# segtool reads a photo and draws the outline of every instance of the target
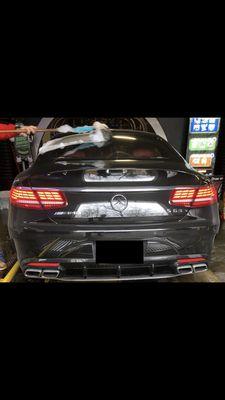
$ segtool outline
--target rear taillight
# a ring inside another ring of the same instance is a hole
[[[206,186],[201,187],[193,188],[195,187],[178,188],[173,190],[170,197],[170,204],[176,206],[180,206],[192,208],[201,207],[211,205],[217,202],[218,198],[217,197],[217,192],[214,186],[212,185],[208,185]]]
[[[63,192],[59,190],[55,189],[33,189],[21,187],[16,187],[11,189],[10,194],[10,203],[18,207],[30,209],[53,209],[65,207],[67,205],[67,201],[65,196]]]

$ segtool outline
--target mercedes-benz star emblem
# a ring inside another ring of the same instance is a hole
[[[118,194],[111,199],[111,204],[112,208],[116,211],[122,212],[123,211],[127,208],[128,202],[128,201],[125,196]]]

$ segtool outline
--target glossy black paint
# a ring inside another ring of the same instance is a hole
[[[187,186],[199,186],[208,184],[209,180],[190,167],[186,162],[168,143],[153,134],[133,131],[119,131],[113,130],[112,135],[125,137],[122,141],[126,144],[126,136],[133,136],[138,144],[140,139],[148,149],[150,136],[151,143],[158,142],[169,148],[170,158],[138,160],[134,159],[94,160],[82,160],[65,157],[61,151],[51,152],[39,156],[33,166],[16,177],[14,186],[50,188],[58,188],[64,191],[68,201],[67,207],[56,210],[28,210],[11,206],[9,214],[9,231],[15,243],[21,267],[25,272],[27,263],[41,260],[60,263],[60,273],[57,279],[70,280],[146,279],[163,276],[171,276],[177,273],[176,262],[179,257],[205,257],[208,263],[216,232],[217,234],[219,227],[218,205],[192,209],[171,206],[168,202],[172,188]],[[96,264],[96,242],[101,241],[143,241],[144,262],[139,265],[113,264]],[[113,207],[113,197],[122,195],[126,200],[126,209],[117,211]]]

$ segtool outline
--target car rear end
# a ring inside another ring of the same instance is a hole
[[[26,277],[76,281],[104,281],[146,279],[151,279],[203,271],[207,269],[214,240],[219,227],[217,196],[216,190],[207,179],[191,169],[173,149],[161,139],[150,134],[119,132],[113,131],[111,143],[101,148],[80,148],[74,152],[73,147],[39,156],[34,166],[17,177],[11,191],[11,201],[9,219],[9,230],[15,243],[21,267]]]

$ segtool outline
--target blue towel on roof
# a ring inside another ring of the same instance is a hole
[[[93,131],[93,126],[92,126],[84,125],[86,126],[76,127],[71,130],[75,133],[82,133],[89,132]]]

